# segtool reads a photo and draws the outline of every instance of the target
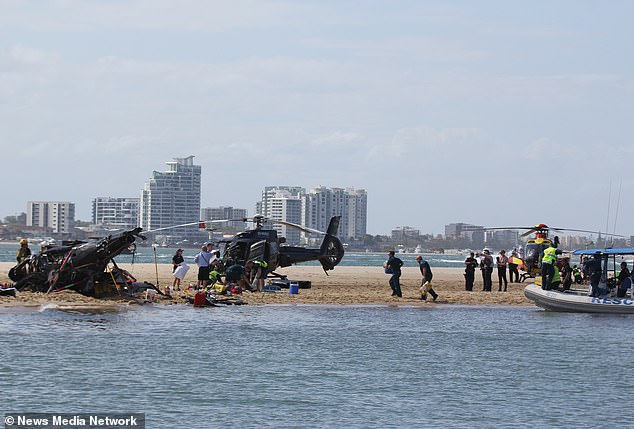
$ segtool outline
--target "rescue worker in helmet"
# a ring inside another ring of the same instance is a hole
[[[19,251],[18,249],[16,257],[18,264],[29,258],[31,255],[31,251],[29,247],[28,246],[28,239],[24,238],[22,238],[19,242],[20,246]]]
[[[542,282],[542,290],[550,290],[552,281],[555,274],[555,269],[559,269],[556,267],[557,259],[557,255],[562,253],[561,249],[557,249],[557,236],[554,243],[550,243],[549,247],[545,249],[543,253],[541,270]]]

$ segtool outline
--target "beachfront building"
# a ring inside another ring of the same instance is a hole
[[[201,220],[207,221],[212,220],[223,220],[236,219],[231,221],[214,223],[207,226],[210,227],[217,228],[228,227],[237,230],[242,230],[246,228],[246,223],[240,219],[247,218],[247,210],[233,207],[224,207],[209,207],[201,209]]]
[[[307,227],[323,231],[327,230],[330,220],[334,216],[339,215],[341,218],[338,232],[338,236],[344,240],[363,240],[366,234],[367,226],[367,195],[365,190],[350,188],[330,188],[321,186],[312,189],[303,196],[303,209],[302,224]]]
[[[306,192],[305,188],[294,186],[267,186],[262,193],[262,199],[256,205],[256,213],[275,219],[298,224],[310,228],[326,232],[332,216],[341,216],[338,234],[343,240],[363,240],[366,234],[367,224],[367,195],[365,190],[350,188],[331,188],[320,186]],[[275,229],[279,232],[283,231],[289,243],[298,243],[302,234],[295,228],[277,225]],[[322,236],[312,238],[321,242]],[[299,209],[297,205],[299,200]]]
[[[129,229],[139,226],[139,206],[140,198],[96,197],[92,203],[92,223],[97,228],[114,228]]]
[[[302,217],[302,202],[301,198],[305,190],[304,188],[283,186],[267,186],[262,194],[262,200],[256,204],[256,212],[270,219],[283,221],[301,225]],[[288,244],[295,245],[300,243],[301,232],[296,228],[287,225],[271,222],[264,227],[275,229],[279,236],[285,237]]]
[[[140,204],[140,224],[144,230],[149,231],[162,228],[166,228],[181,224],[198,221],[200,216],[201,186],[201,166],[193,163],[194,155],[184,158],[175,158],[171,161],[166,162],[168,170],[160,172],[155,170],[152,174],[152,178],[145,182],[141,195]],[[171,240],[195,238],[200,235],[198,225],[192,225],[164,231],[161,233],[169,235]]]
[[[56,201],[27,201],[26,226],[35,226],[47,229],[49,231],[56,234],[68,234],[72,232],[75,225],[75,204],[70,202]]]

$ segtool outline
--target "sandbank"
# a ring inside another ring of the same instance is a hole
[[[534,304],[525,297],[523,291],[525,283],[509,283],[507,292],[498,292],[498,283],[494,271],[493,292],[482,292],[482,280],[477,270],[474,291],[470,292],[464,290],[464,270],[460,268],[451,268],[433,267],[433,285],[440,298],[433,304],[429,297],[427,302],[419,301],[420,272],[417,267],[404,267],[401,281],[403,294],[402,298],[392,297],[388,283],[389,275],[384,274],[382,267],[337,267],[327,276],[320,267],[299,265],[276,270],[291,279],[312,281],[311,289],[300,289],[298,295],[290,295],[286,289],[273,293],[244,293],[242,299],[249,304],[276,304],[403,305],[415,305],[424,306],[453,304],[474,305],[509,305],[530,306]],[[108,307],[131,304],[130,300],[110,299],[94,299],[71,291],[50,294],[19,292],[17,297],[0,297],[0,306],[40,306],[50,303],[60,306],[82,306]],[[157,272],[154,264],[118,264],[139,280],[157,284]],[[171,265],[164,264],[158,266],[158,284],[161,290],[172,284]],[[185,303],[188,297],[193,297],[193,291],[173,292],[172,298],[159,297],[158,301],[167,304]],[[0,263],[0,282],[9,282],[8,272],[14,263]],[[196,284],[196,267],[192,266],[182,284],[184,290],[190,283]]]

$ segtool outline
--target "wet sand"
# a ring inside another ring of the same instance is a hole
[[[459,268],[433,268],[433,285],[440,298],[433,304],[429,296],[427,302],[419,301],[420,271],[415,267],[404,267],[401,279],[403,298],[392,297],[388,282],[390,276],[383,273],[382,267],[338,267],[327,276],[320,267],[302,266],[294,266],[277,270],[291,279],[312,281],[311,289],[300,289],[298,295],[290,295],[287,288],[279,292],[251,293],[243,293],[242,298],[247,304],[324,304],[347,305],[372,304],[377,305],[437,305],[452,304],[475,305],[534,305],[524,295],[523,290],[526,283],[509,283],[508,292],[498,292],[497,277],[493,282],[493,292],[482,292],[482,280],[479,271],[476,271],[476,281],[473,292],[464,291],[464,270]],[[58,306],[81,306],[110,307],[120,305],[126,306],[130,304],[129,300],[89,298],[71,291],[47,294],[19,292],[17,297],[0,297],[0,306],[39,306],[52,303]],[[119,264],[139,280],[157,284],[156,267],[152,264]],[[158,265],[158,284],[161,290],[172,284],[171,265]],[[186,302],[187,297],[193,297],[193,291],[173,292],[173,299],[159,296],[158,301],[166,304]],[[9,282],[7,274],[13,263],[0,263],[0,282]],[[196,284],[196,267],[192,265],[182,285],[186,287],[191,283]]]

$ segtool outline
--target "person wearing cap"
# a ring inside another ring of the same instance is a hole
[[[16,257],[18,264],[29,258],[31,255],[31,251],[29,247],[28,246],[28,239],[24,238],[21,238],[19,242],[20,246],[19,250],[17,252]]]
[[[421,296],[420,300],[426,301],[428,292],[432,297],[433,301],[437,300],[438,296],[434,290],[431,283],[433,276],[431,269],[428,262],[422,259],[422,256],[418,255],[416,258],[422,275],[421,287],[420,288]]]
[[[475,277],[475,270],[478,266],[478,262],[475,258],[474,252],[470,252],[470,256],[466,258],[464,262],[465,266],[465,271],[464,275],[465,279],[465,291],[472,291],[474,283]]]
[[[403,264],[402,260],[396,257],[394,251],[388,251],[388,260],[385,262],[384,267],[387,272],[391,273],[389,284],[392,290],[392,296],[402,297],[402,292],[400,284],[401,268]]]
[[[483,279],[483,291],[491,292],[492,288],[492,274],[494,262],[492,257],[488,248],[484,248],[481,261],[481,267]]]
[[[209,281],[210,266],[212,259],[212,253],[209,252],[207,245],[203,245],[200,252],[195,256],[194,261],[198,267],[198,278],[197,288],[205,287]]]
[[[175,254],[172,259],[173,269],[173,274],[179,266],[184,262],[183,253],[183,249],[177,249],[177,250]],[[180,290],[180,285],[181,279],[178,277],[174,276],[174,279],[172,287],[173,290]]]

